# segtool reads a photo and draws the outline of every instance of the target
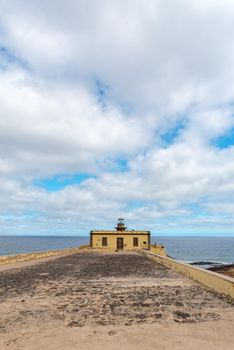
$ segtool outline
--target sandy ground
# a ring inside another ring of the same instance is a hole
[[[233,302],[228,298],[211,291],[200,285],[177,274],[136,253],[116,253],[108,254],[88,252],[81,252],[76,254],[25,265],[18,268],[5,269],[0,272],[0,349],[23,349],[27,350],[56,349],[120,349],[124,350],[139,349],[233,349],[234,339],[234,313]]]

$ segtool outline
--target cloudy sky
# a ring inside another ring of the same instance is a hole
[[[197,235],[234,235],[234,0],[115,0],[20,0],[0,0],[0,234],[73,235],[87,234],[90,229],[113,228],[117,217],[124,217],[130,228],[150,229],[153,234],[168,235],[184,234]]]

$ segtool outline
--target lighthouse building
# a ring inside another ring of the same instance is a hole
[[[121,250],[131,250],[146,249],[150,249],[150,231],[132,230],[128,230],[124,223],[124,219],[119,218],[115,230],[90,230],[90,247],[93,249],[99,249],[112,251]]]

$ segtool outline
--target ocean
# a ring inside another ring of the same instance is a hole
[[[234,237],[165,237],[156,236],[158,237],[151,236],[151,243],[156,242],[165,246],[168,255],[178,260],[190,263],[194,263],[205,267],[223,264],[230,264],[234,263]],[[0,236],[0,255],[9,255],[32,252],[68,248],[83,245],[89,242],[89,236],[69,237],[54,236],[48,237],[40,236]]]

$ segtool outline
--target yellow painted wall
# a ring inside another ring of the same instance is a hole
[[[7,264],[20,262],[34,260],[45,258],[53,256],[57,256],[75,253],[79,251],[81,249],[78,247],[76,248],[71,248],[60,250],[54,250],[42,252],[28,253],[15,255],[1,256],[0,257],[0,265],[3,264]]]
[[[159,245],[151,245],[150,250],[152,253],[164,256],[166,256],[166,252],[165,248]]]
[[[119,237],[124,239],[124,250],[133,250],[144,249],[148,248],[148,234],[142,235],[133,234],[135,235],[126,234],[110,235],[111,234],[105,235],[106,234],[101,235],[97,235],[93,234],[92,239],[93,240],[93,244],[92,248],[95,249],[99,249],[111,251],[115,251],[117,248],[117,238],[120,238]],[[138,237],[138,247],[134,247],[133,244],[133,237]],[[102,247],[102,237],[107,237],[107,246]],[[146,241],[146,244],[142,243]]]
[[[161,264],[194,280],[199,282],[204,285],[216,291],[216,292],[224,294],[234,298],[234,278],[226,276],[210,271],[184,263],[178,261],[165,256],[162,256],[151,253],[153,252],[142,251],[142,254],[146,255],[150,258]]]

